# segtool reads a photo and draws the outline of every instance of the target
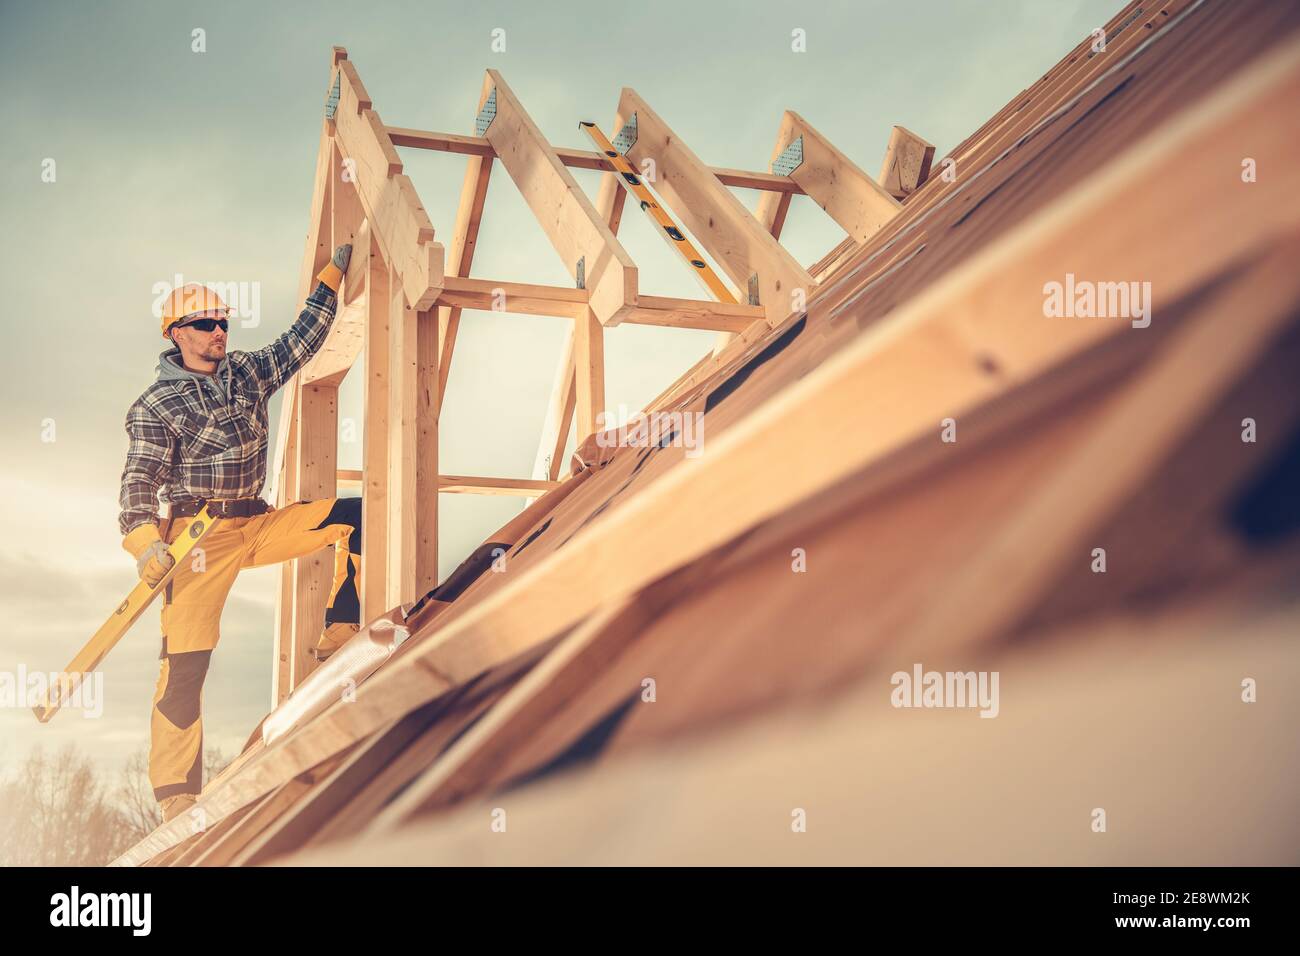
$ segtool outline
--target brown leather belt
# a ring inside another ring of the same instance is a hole
[[[227,518],[252,517],[266,513],[270,508],[269,504],[261,497],[254,498],[205,500],[193,498],[170,502],[169,519],[196,516],[206,504],[210,515],[214,517]]]

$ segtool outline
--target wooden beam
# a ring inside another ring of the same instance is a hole
[[[388,608],[412,599],[416,586],[417,510],[415,506],[417,482],[416,432],[419,385],[418,374],[417,331],[413,311],[407,306],[397,281],[390,271],[389,296],[390,317],[389,321],[388,462],[388,539],[386,591],[381,603]]]
[[[895,216],[901,208],[900,202],[846,156],[796,112],[785,111],[772,161],[774,165],[787,147],[802,153],[787,161],[798,164],[787,174],[854,239],[863,243]]]
[[[636,308],[627,315],[624,323],[709,330],[731,333],[741,333],[754,322],[766,319],[764,309],[760,306],[647,295],[638,295]]]
[[[563,458],[577,402],[575,373],[573,328],[571,324],[567,330],[554,382],[533,471],[534,480],[557,481],[563,466]]]
[[[507,766],[521,742],[543,735],[550,721],[576,699],[581,699],[609,662],[618,656],[631,631],[634,635],[647,626],[650,613],[637,602],[631,600],[611,608],[601,608],[580,623],[504,694],[500,701],[447,749],[428,764],[427,769],[375,817],[367,833],[382,833],[396,828],[419,813],[450,805],[462,798],[483,793],[491,781],[500,781],[507,776]],[[589,714],[594,722],[602,714]]]
[[[438,561],[439,505],[439,436],[438,413],[439,345],[437,311],[431,310],[416,312],[416,397],[415,458],[416,462],[415,497],[408,505],[416,514],[416,542],[415,589],[402,602],[413,601],[437,586],[439,580]]]
[[[335,154],[329,125],[322,120],[315,171],[312,201],[298,288],[298,301],[303,303],[314,286],[315,278],[331,255],[332,164]],[[278,506],[286,504],[297,483],[296,471],[297,459],[297,395],[299,376],[295,376],[281,392],[281,404],[271,476],[270,500]],[[272,706],[287,698],[292,686],[294,568],[290,562],[282,566],[276,600],[275,645],[272,673]]]
[[[418,312],[407,306],[400,293],[400,283],[392,282],[392,311],[390,319],[389,466],[389,560],[386,607],[412,602],[437,585],[438,505],[438,453],[437,391],[439,351],[437,309]]]
[[[571,323],[565,330],[558,364],[531,475],[538,480],[557,480],[564,465],[563,457],[574,416],[577,402],[575,359],[575,327]],[[618,182],[613,172],[602,175],[595,205],[598,214],[606,223],[613,234],[618,235],[627,192]]]
[[[488,69],[480,101],[480,109],[494,94],[496,112],[484,135],[493,146],[498,157],[554,246],[569,274],[590,293],[590,308],[602,325],[618,325],[627,310],[635,306],[638,288],[636,265],[602,219],[498,72]]]
[[[328,776],[318,777],[319,781],[305,796],[283,812],[249,843],[240,856],[240,865],[258,865],[301,846],[336,814],[413,741],[421,735],[441,709],[437,704],[409,713],[355,747]]]
[[[389,800],[425,769],[468,727],[472,727],[481,716],[492,708],[518,677],[510,669],[502,668],[491,678],[452,700],[437,702],[435,717],[414,740],[391,759],[384,762],[363,782],[361,787],[340,811],[334,814],[307,839],[307,846],[317,846],[346,838],[365,829]],[[525,672],[533,662],[525,656],[519,668]]]
[[[440,475],[439,480],[439,492],[444,493],[460,493],[531,498],[552,490],[560,485],[558,481],[470,476]]]
[[[438,306],[485,311],[504,311],[519,314],[553,316],[570,318],[587,312],[589,295],[586,289],[546,286],[477,278],[456,278],[448,277],[436,301]]]
[[[356,476],[361,479],[362,507],[362,558],[358,586],[362,623],[367,622],[387,610],[388,546],[388,526],[390,518],[388,457],[389,437],[390,324],[393,298],[388,267],[381,255],[378,244],[367,232],[365,249],[354,249],[353,260],[362,259],[368,276],[364,328],[364,367],[362,471]]]
[[[603,426],[605,392],[604,385],[604,350],[603,337],[604,329],[593,310],[588,310],[587,316],[574,319],[574,347],[576,390],[577,439],[580,443]]]
[[[928,180],[936,147],[904,127],[895,125],[892,130],[883,161],[878,181],[885,190],[901,202]]]
[[[634,166],[644,169],[647,159],[654,163],[654,177],[645,176],[679,223],[683,225],[743,293],[749,288],[751,276],[757,275],[758,302],[765,310],[770,324],[779,324],[794,309],[792,296],[799,288],[808,296],[815,285],[808,274],[713,173],[633,89],[625,88],[622,93],[616,123],[619,130],[635,116],[637,125],[636,139],[626,153]]]
[[[394,146],[417,148],[491,158],[497,155],[489,141],[483,137],[389,126],[386,129]],[[787,177],[768,173],[716,167],[711,167],[712,171],[724,185],[796,195],[802,193],[802,189]],[[611,172],[613,166],[597,151],[564,147],[551,147],[565,167]]]
[[[296,488],[292,499],[309,501],[331,498],[336,495],[335,475],[337,468],[338,386],[329,384],[302,385],[298,391],[296,424],[297,440]],[[316,665],[309,653],[321,634],[329,589],[333,579],[332,552],[326,550],[295,559],[293,594],[293,645],[283,650],[288,656],[290,692]]]
[[[434,239],[433,226],[403,168],[385,128],[369,104],[369,99],[351,61],[343,59],[338,66],[341,79],[339,104],[335,116],[337,141],[354,174],[358,195],[386,260],[394,266],[401,277],[406,300],[417,308],[428,308],[442,285],[444,249]]]
[[[471,156],[466,165],[452,240],[448,252],[449,274],[453,277],[465,277],[469,275],[475,250],[492,167],[492,158]],[[456,306],[438,308],[438,321],[440,349],[437,406],[441,411],[459,324],[461,308]]]
[[[350,180],[336,141],[332,166],[330,252],[344,244],[353,244],[354,255],[338,295],[335,317],[324,344],[300,372],[301,382],[339,385],[361,353],[365,334],[365,293],[367,276],[367,258],[365,252],[369,242],[370,229],[354,183]]]
[[[1089,547],[1088,533],[1102,524],[1162,461],[1175,450],[1192,427],[1271,349],[1300,304],[1300,276],[1294,267],[1300,252],[1299,230],[1249,260],[1245,276],[1195,304],[1168,346],[1106,400],[1097,420],[1007,520],[999,523],[983,541],[979,560],[962,563],[945,582],[943,607],[928,606],[891,651],[900,661],[922,646],[928,655],[943,654],[988,640],[1044,595],[1051,581]]]
[[[573,318],[584,315],[589,307],[587,290],[525,284],[495,280],[448,277],[436,301],[436,305],[464,309]],[[739,331],[765,316],[762,307],[641,294],[623,321],[630,323],[680,328]]]
[[[559,481],[547,480],[446,475],[440,475],[438,480],[440,493],[457,493],[528,497],[534,497],[558,487]],[[337,481],[340,488],[360,488],[362,484],[362,470],[340,469],[337,473]]]

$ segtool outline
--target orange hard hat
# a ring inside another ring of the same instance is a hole
[[[165,339],[171,326],[191,315],[218,310],[229,312],[229,308],[217,293],[202,285],[195,283],[189,283],[174,289],[164,303],[162,311],[162,334]]]

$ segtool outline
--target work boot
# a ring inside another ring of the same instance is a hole
[[[197,796],[192,794],[179,794],[159,800],[159,806],[163,817],[163,821],[167,822],[192,808],[197,803]]]
[[[359,624],[353,623],[334,622],[326,625],[316,645],[311,652],[313,657],[318,661],[324,661],[335,651],[359,632]]]

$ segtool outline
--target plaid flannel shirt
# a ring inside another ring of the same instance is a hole
[[[159,522],[159,503],[191,498],[244,498],[259,495],[266,480],[269,425],[267,407],[270,398],[316,353],[326,339],[337,306],[336,293],[324,282],[319,280],[294,324],[270,345],[252,352],[229,351],[229,401],[223,404],[212,394],[200,394],[206,383],[190,379],[159,379],[131,405],[124,424],[130,441],[121,482],[119,528],[124,536],[141,524]],[[212,376],[219,389],[225,384]]]

